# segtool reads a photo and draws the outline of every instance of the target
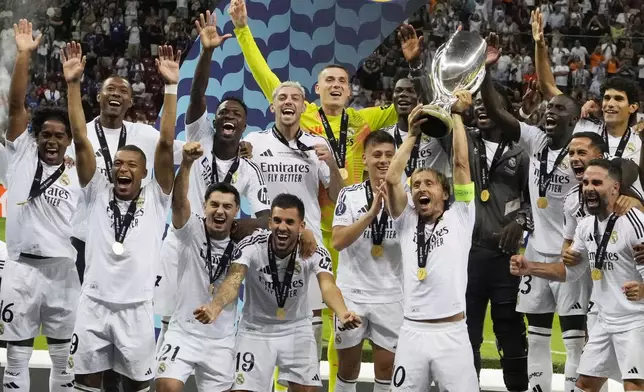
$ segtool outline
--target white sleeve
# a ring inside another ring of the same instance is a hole
[[[322,247],[318,247],[315,252],[311,259],[314,263],[313,268],[315,275],[322,273],[326,273],[333,274],[332,269],[332,263],[330,255],[326,249]]]
[[[200,230],[202,230],[202,222],[198,215],[191,213],[188,220],[183,227],[179,228],[174,227],[177,238],[185,245],[189,244],[193,240],[199,238],[196,234]]]
[[[471,236],[475,223],[475,201],[473,200],[469,202],[454,201],[450,207],[449,206],[448,212],[453,211],[457,218],[460,224],[459,227],[463,227],[465,230],[465,234]]]
[[[12,156],[12,160],[16,160],[13,156],[21,155],[30,149],[37,150],[37,144],[35,136],[30,130],[26,130],[13,141],[6,140],[6,146],[7,150]]]
[[[582,226],[578,225],[575,233],[573,243],[571,246],[572,250],[579,252],[581,255],[581,262],[574,266],[565,266],[566,272],[565,282],[574,282],[583,276],[590,267],[588,259],[588,251],[584,240],[584,236],[582,232]]]
[[[576,124],[574,130],[573,129],[573,134],[581,132],[591,132],[601,134],[602,127],[594,122],[594,121],[587,119],[580,119]]]
[[[256,247],[256,235],[252,235],[247,237],[237,244],[237,248],[241,255],[235,260],[232,262],[243,265],[250,268],[252,261],[255,257]]]
[[[161,212],[167,212],[170,206],[171,200],[172,191],[169,192],[169,194],[165,194],[159,183],[155,179],[145,186],[149,186],[153,187],[152,189],[155,200],[155,205],[161,207]]]
[[[332,227],[341,226],[347,226],[351,225],[354,221],[352,212],[350,206],[347,199],[347,195],[348,187],[346,187],[341,190],[336,202]]]
[[[547,143],[547,138],[545,133],[541,130],[535,126],[529,125],[523,122],[519,122],[520,126],[520,135],[519,144],[523,149],[527,151],[530,156],[533,156],[543,150]]]
[[[410,221],[416,214],[413,203],[411,203],[411,197],[409,193],[407,195],[408,201],[407,199],[407,204],[405,208],[402,213],[398,217],[394,219],[394,224],[396,229],[398,233],[402,233],[406,228]]]
[[[245,187],[244,195],[249,201],[253,214],[256,214],[262,211],[269,210],[271,202],[268,193],[265,181],[262,173],[259,167],[251,161],[246,159],[247,165],[249,172],[247,178],[247,183]]]
[[[575,216],[569,212],[566,206],[566,201],[564,201],[564,211],[563,215],[564,219],[564,240],[574,240],[575,233],[577,226],[577,220]],[[568,197],[573,197],[572,195]]]
[[[201,117],[195,121],[185,126],[186,136],[186,141],[195,141],[203,144],[207,141],[212,141],[213,136],[215,132],[214,127],[212,123],[208,118],[208,113],[206,109]]]
[[[9,155],[7,148],[2,144],[0,142],[0,183],[4,184],[6,188],[7,182],[7,174],[9,162],[8,154]]]
[[[174,164],[176,165],[180,165],[182,161],[183,157],[183,147],[185,144],[185,142],[177,140],[174,140],[173,148]]]
[[[87,211],[91,213],[92,207],[95,203],[98,194],[103,191],[111,185],[107,179],[101,172],[97,167],[92,178],[88,184],[82,189],[84,196],[85,202],[88,207]]]

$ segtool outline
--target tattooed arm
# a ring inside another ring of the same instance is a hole
[[[243,264],[232,263],[224,281],[219,288],[210,304],[202,306],[195,310],[193,313],[196,319],[202,323],[207,324],[214,322],[224,308],[237,299],[240,287],[248,270],[248,266]]]

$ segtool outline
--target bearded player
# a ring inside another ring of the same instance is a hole
[[[29,361],[33,351],[34,338],[42,333],[47,339],[48,349],[52,364],[49,380],[49,390],[53,392],[69,391],[73,382],[73,374],[66,372],[66,360],[75,323],[80,284],[74,265],[76,253],[69,239],[72,232],[71,220],[76,211],[81,191],[76,170],[66,160],[65,151],[71,145],[72,135],[67,111],[61,108],[49,107],[39,108],[33,112],[29,131],[26,122],[29,118],[24,105],[27,88],[30,58],[39,45],[41,35],[33,39],[32,24],[22,18],[14,28],[17,54],[9,92],[9,125],[6,140],[10,163],[7,175],[8,182],[6,234],[8,257],[6,262],[0,296],[1,319],[0,324],[0,338],[7,342],[7,360],[3,382],[3,391],[30,391]]]
[[[166,82],[166,86],[160,136],[154,158],[154,179],[146,185],[141,184],[147,174],[145,153],[139,147],[128,145],[121,147],[115,155],[111,183],[97,168],[95,153],[89,139],[81,102],[80,81],[85,63],[79,44],[71,43],[67,47],[62,59],[65,78],[68,83],[70,117],[74,139],[79,179],[86,195],[88,216],[87,253],[88,261],[67,368],[76,374],[75,390],[95,392],[100,391],[102,374],[106,369],[112,369],[123,376],[126,390],[149,391],[155,350],[152,296],[155,277],[155,264],[158,260],[174,180],[173,147],[176,112],[176,84],[179,78],[179,52],[175,58],[171,47],[161,46],[157,69]]]

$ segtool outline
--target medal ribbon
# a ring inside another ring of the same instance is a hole
[[[223,273],[228,267],[234,248],[234,242],[230,240],[222,255],[219,259],[215,270],[214,266],[212,254],[212,247],[206,224],[206,220],[204,217],[204,228],[206,239],[207,248],[206,253],[206,266],[208,271],[209,279],[209,283],[212,285],[220,278]]]
[[[631,131],[629,127],[621,138],[616,151],[613,157],[621,158],[624,152],[631,135]],[[605,142],[607,146],[609,146],[608,137],[608,133],[605,123],[604,125],[602,135]]]
[[[303,134],[302,130],[298,130],[295,139],[297,147],[297,150],[304,152],[314,150],[314,147],[305,145],[304,143],[299,140]],[[273,134],[281,143],[290,148],[293,149],[283,135],[279,132],[274,125],[272,130]]]
[[[43,172],[44,170],[43,165],[40,159],[38,159],[37,168],[34,177],[26,203],[36,198],[45,192],[63,173],[65,169],[65,161],[58,167],[54,173],[47,178],[41,183]]]
[[[268,239],[268,259],[273,283],[273,287],[278,307],[279,308],[284,308],[287,297],[288,286],[290,286],[294,272],[295,266],[295,262],[297,255],[298,247],[297,243],[291,254],[285,273],[283,282],[279,282],[278,266],[277,268],[276,257],[272,245],[272,233]]]
[[[540,172],[538,181],[538,185],[539,197],[545,197],[546,195],[547,188],[551,181],[554,173],[557,168],[561,162],[568,153],[567,142],[566,147],[562,148],[553,165],[552,169],[548,174],[547,170],[548,158],[549,146],[546,145],[541,153],[540,158]]]
[[[126,213],[124,217],[121,216],[120,210],[118,206],[115,194],[113,196],[113,215],[114,223],[115,241],[119,243],[123,244],[128,230],[130,226],[137,208],[137,204],[141,191],[140,189],[136,197],[131,201],[129,205]]]
[[[113,165],[112,156],[109,149],[103,128],[100,122],[99,118],[96,118],[94,123],[97,136],[100,146],[100,150],[104,160],[108,179],[111,184],[113,182],[112,173]],[[127,132],[124,124],[122,126],[119,138],[118,149],[121,149],[126,143]]]
[[[420,147],[421,135],[418,135],[415,142],[411,152],[410,157],[405,168],[406,177],[410,177],[413,172],[418,166],[419,152]],[[398,125],[396,125],[394,129],[394,136],[397,149],[404,143],[403,142]]]
[[[373,245],[381,245],[384,239],[386,229],[388,221],[388,215],[384,208],[382,208],[380,219],[374,218],[370,224],[372,232],[372,241]],[[367,201],[368,209],[370,209],[372,205],[373,201],[373,192],[372,188],[370,184],[370,180],[365,180],[365,190]]]
[[[505,149],[508,145],[508,141],[504,138],[501,143],[499,143],[494,154],[490,167],[488,168],[486,151],[486,147],[483,141],[482,137],[479,132],[479,152],[481,171],[481,191],[489,189],[489,183],[490,173],[494,170],[501,158]]]
[[[240,159],[238,154],[233,163],[229,169],[223,180],[224,183],[230,184],[233,176],[238,169],[240,164]],[[216,162],[217,160],[213,149],[212,156],[212,162],[211,181],[213,184],[219,182],[219,175]]]
[[[435,222],[430,235],[425,242],[425,229],[426,223],[418,216],[418,221],[416,233],[417,235],[417,262],[419,268],[423,268],[426,266],[429,253],[429,248],[431,241],[431,239],[438,224],[442,219],[442,214]]]
[[[599,239],[600,237],[598,225],[598,219],[599,218],[595,217],[594,224],[594,239],[597,246],[597,250],[595,256],[594,268],[601,270],[604,262],[607,245],[610,238],[618,216],[614,214],[612,214],[609,219],[607,226],[601,238],[601,243]]]
[[[583,197],[582,186],[579,186],[578,195],[579,205],[579,209],[578,213],[580,217],[585,217],[586,215],[585,211],[584,210],[584,204]]]
[[[346,150],[346,144],[348,125],[349,120],[348,115],[344,109],[342,113],[339,141],[335,138],[333,131],[327,118],[322,108],[320,108],[318,112],[329,143],[331,146],[337,164],[340,169],[345,168]]]

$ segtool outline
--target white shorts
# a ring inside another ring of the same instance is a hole
[[[250,333],[240,328],[237,338],[235,382],[232,390],[246,390],[256,392],[268,392],[272,391],[275,366],[279,367],[279,384],[286,385],[290,382],[308,386],[322,387],[319,374],[318,351],[311,324],[297,327],[278,335]]]
[[[460,392],[464,391],[478,391],[479,387],[477,375],[474,365],[474,360],[465,319],[457,322],[435,323],[416,322],[404,318],[400,333],[394,364],[394,373],[392,378],[391,391],[428,391],[432,382],[436,383],[440,391]]]
[[[585,273],[580,279],[574,282],[556,282],[529,275],[523,276],[519,288],[516,310],[521,313],[532,314],[556,313],[560,316],[583,315],[587,313],[590,296],[592,289],[592,281],[589,273]],[[528,243],[525,253],[526,260],[550,263],[560,261],[561,255],[547,255],[539,253]]]
[[[179,255],[178,246],[178,239],[173,229],[169,227],[166,237],[163,242],[160,255],[160,269],[156,278],[154,290],[154,313],[161,316],[168,317],[172,316],[176,307],[176,296],[178,285],[178,259]]]
[[[357,303],[352,301],[345,297],[344,300],[347,308],[359,315],[363,323],[357,329],[345,329],[336,316],[334,319],[335,329],[335,343],[336,349],[344,349],[353,347],[361,344],[364,339],[368,339],[374,344],[387,350],[395,353],[400,329],[403,322],[403,308],[402,301],[393,303],[382,304],[362,303]]]
[[[598,318],[589,334],[589,339],[583,350],[578,368],[579,374],[597,377],[615,377],[617,368],[622,379],[644,379],[644,342],[644,326],[624,331],[611,333],[607,331],[602,320]]]
[[[0,339],[7,341],[20,341],[34,338],[41,334],[47,337],[64,340],[72,338],[77,312],[77,306],[81,290],[79,278],[74,260],[63,258],[55,258],[39,260],[26,259],[28,263],[23,262],[21,257],[18,261],[7,261],[0,292],[1,307]]]
[[[197,390],[214,392],[227,391],[232,387],[234,375],[234,363],[236,338],[234,334],[221,339],[207,338],[189,333],[176,324],[172,324],[166,333],[164,339],[164,344],[157,354],[156,377],[158,383],[160,378],[167,378],[179,380],[185,383],[194,370]]]
[[[598,310],[597,306],[593,306],[593,302],[590,301],[588,314],[587,315],[587,327],[589,337],[590,334],[595,325],[598,321]],[[618,366],[615,364],[609,371],[610,375],[607,377],[621,383],[622,381],[621,373]]]
[[[109,304],[95,300],[82,293],[78,306],[78,314],[70,351],[70,357],[68,361],[68,370],[77,374],[90,374],[112,369],[116,372],[135,381],[146,381],[154,378],[152,368],[155,364],[155,351],[156,347],[155,338],[153,307],[151,301],[134,304]]]

